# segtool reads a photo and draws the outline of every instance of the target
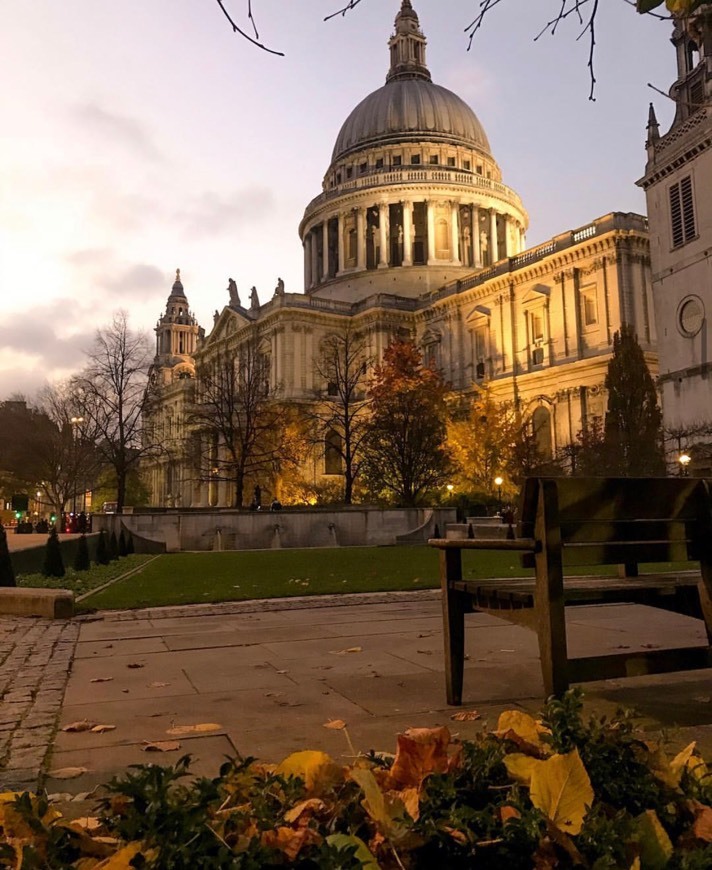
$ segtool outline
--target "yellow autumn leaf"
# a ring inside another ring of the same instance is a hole
[[[677,754],[670,762],[670,767],[675,774],[677,774],[678,782],[683,770],[687,765],[687,763],[693,754],[696,747],[696,741],[693,741],[679,752]]]
[[[547,745],[542,742],[542,735],[549,731],[539,723],[530,715],[520,711],[509,710],[500,714],[495,735],[504,738],[510,739],[514,736],[541,750],[548,750]]]
[[[673,846],[667,833],[660,822],[658,817],[654,810],[647,810],[635,818],[636,838],[640,846],[640,862],[642,870],[664,870],[673,852]]]
[[[222,726],[220,724],[212,723],[198,723],[200,724],[188,725],[178,725],[167,729],[166,733],[170,736],[183,736],[193,734],[205,733],[222,730]]]
[[[95,870],[132,870],[133,866],[131,862],[137,855],[141,853],[147,858],[151,858],[155,850],[144,850],[142,842],[130,842],[113,855],[105,859],[95,866]]]
[[[391,794],[387,794],[382,791],[371,770],[364,768],[353,768],[350,773],[350,777],[360,786],[364,793],[363,807],[369,815],[380,827],[383,833],[389,836],[397,836],[398,830],[402,825],[397,821],[403,818],[406,810],[405,805],[401,799]]]
[[[557,754],[552,756],[533,768],[530,789],[530,798],[534,806],[541,810],[559,829],[572,835],[579,834],[588,809],[593,802],[594,794],[589,777],[579,756],[578,749],[565,755]]]
[[[526,786],[530,786],[533,771],[536,766],[546,763],[541,760],[535,758],[521,753],[512,753],[505,756],[504,761],[505,766],[511,778],[517,782]]]
[[[343,779],[343,770],[328,754],[318,751],[307,751],[293,753],[281,762],[276,769],[277,775],[298,777],[303,780],[308,791],[318,795],[328,790]]]

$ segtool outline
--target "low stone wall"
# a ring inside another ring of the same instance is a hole
[[[46,543],[42,545],[25,549],[12,551],[10,556],[14,571],[16,575],[39,573],[42,569],[44,562]],[[78,537],[63,539],[60,535],[60,547],[65,568],[73,566],[79,544]],[[91,561],[95,559],[96,549],[98,541],[98,535],[96,531],[87,535],[87,542]]]
[[[134,535],[134,545],[137,552],[155,551],[164,547],[167,552],[324,547],[339,546],[394,545],[406,535],[409,543],[425,542],[432,535],[436,523],[441,528],[456,518],[454,509],[410,508],[399,509],[349,508],[334,510],[307,508],[303,510],[264,511],[200,510],[135,511],[124,515],[94,515],[94,529],[114,530],[118,536],[123,526]]]

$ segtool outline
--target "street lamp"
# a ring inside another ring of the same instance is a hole
[[[76,509],[77,487],[77,450],[76,446],[77,440],[77,427],[81,425],[84,421],[83,416],[73,416],[70,420],[72,428],[73,460],[74,458],[73,467],[73,502],[72,513],[73,523],[76,523]]]
[[[498,509],[501,517],[502,507],[502,486],[504,481],[501,476],[498,476],[493,479],[498,491]]]
[[[679,456],[678,461],[680,465],[680,476],[688,476],[688,466],[691,461],[691,457],[686,453],[683,453]]]

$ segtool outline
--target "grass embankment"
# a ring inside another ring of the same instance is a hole
[[[410,590],[438,587],[438,552],[428,547],[355,547],[351,548],[301,549],[211,553],[185,553],[160,556],[134,575],[86,599],[83,606],[101,609],[126,609],[142,607],[330,594]],[[521,568],[518,554],[493,551],[465,552],[463,556],[463,572],[465,579],[524,576],[532,572]],[[611,573],[611,569],[599,568],[589,570],[578,568],[576,573]],[[657,565],[655,570],[672,570],[674,566]]]
[[[150,555],[133,554],[111,562],[107,565],[99,565],[93,564],[89,570],[78,572],[71,568],[67,568],[65,576],[60,578],[56,577],[47,577],[40,573],[21,575],[17,576],[17,586],[22,587],[70,589],[78,596],[97,588],[139,567],[151,559]]]

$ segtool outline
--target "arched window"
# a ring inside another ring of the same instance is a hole
[[[342,465],[342,447],[343,441],[339,433],[334,430],[330,430],[325,439],[325,474],[342,474],[343,470]]]
[[[550,461],[553,457],[551,418],[551,414],[547,407],[540,406],[534,412],[532,419],[533,432],[538,452],[542,460]]]

